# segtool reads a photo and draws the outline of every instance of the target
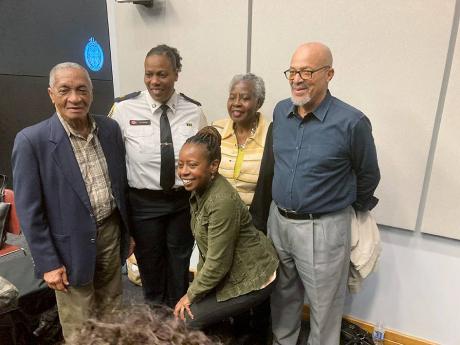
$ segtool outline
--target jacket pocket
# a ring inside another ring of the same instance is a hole
[[[160,153],[160,136],[159,131],[150,126],[136,126],[130,127],[125,131],[126,142],[130,144],[125,146],[128,153],[136,156],[142,158],[142,154]]]
[[[207,236],[208,229],[209,223],[209,216],[207,215],[203,215],[199,217],[198,222],[198,232],[199,236],[205,235]]]

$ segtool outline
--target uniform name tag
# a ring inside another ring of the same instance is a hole
[[[130,125],[136,126],[139,125],[149,125],[151,124],[151,120],[131,120],[129,121]]]

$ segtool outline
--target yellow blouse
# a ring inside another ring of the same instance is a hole
[[[239,176],[244,159],[244,149],[240,147],[238,149],[237,157],[236,157],[234,169],[233,174],[233,179],[235,179]]]
[[[222,160],[219,169],[219,173],[225,177],[238,192],[245,205],[250,206],[252,201],[258,177],[269,123],[262,114],[260,114],[257,128],[254,134],[248,137],[244,150],[240,151],[238,147],[237,139],[233,127],[233,121],[229,118],[221,119],[211,123],[220,133],[222,137],[221,147],[222,155]],[[238,162],[239,151],[243,154],[242,158],[241,163]]]

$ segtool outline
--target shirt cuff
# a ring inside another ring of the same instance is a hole
[[[364,201],[357,200],[352,204],[353,208],[357,211],[367,211],[371,210],[378,204],[379,200],[377,197],[373,196],[364,202]]]

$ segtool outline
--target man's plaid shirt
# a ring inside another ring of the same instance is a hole
[[[87,115],[91,126],[90,134],[85,138],[73,130],[65,120],[58,113],[58,116],[69,138],[84,181],[96,221],[101,221],[109,216],[116,207],[111,187],[107,164],[100,142],[97,136],[97,127],[95,122],[91,115]]]

